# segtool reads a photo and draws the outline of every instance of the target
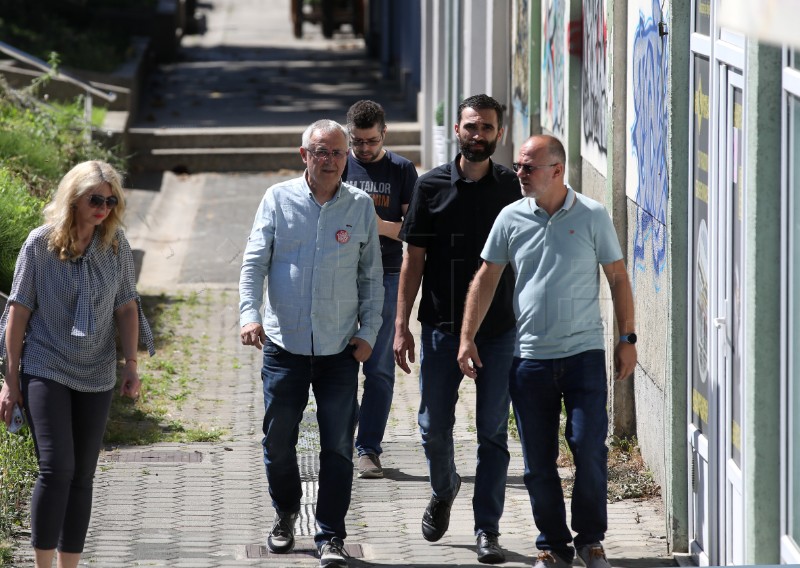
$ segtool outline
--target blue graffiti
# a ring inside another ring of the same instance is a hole
[[[657,19],[661,9],[657,0],[652,0],[652,15],[646,18],[640,11],[633,42],[632,72],[634,117],[631,133],[631,146],[637,168],[637,185],[636,200],[638,209],[633,248],[634,258],[634,284],[637,271],[642,271],[646,268],[648,251],[655,275],[655,286],[659,289],[658,279],[666,267],[667,259],[666,218],[669,194],[667,163],[667,142],[669,117],[667,92],[668,62],[665,39],[659,36]]]
[[[543,29],[545,38],[542,65],[544,88],[542,104],[543,108],[543,125],[558,137],[563,139],[565,126],[564,119],[564,61],[565,57],[564,48],[565,42],[563,16],[564,7],[561,0],[552,0],[549,4],[544,18]]]

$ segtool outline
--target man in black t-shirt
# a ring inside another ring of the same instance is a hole
[[[453,426],[459,386],[463,378],[457,359],[464,303],[469,283],[482,262],[480,254],[495,219],[503,207],[521,198],[519,181],[513,171],[490,160],[502,133],[502,106],[487,94],[468,97],[459,106],[455,131],[461,151],[452,162],[440,166],[419,177],[399,237],[408,244],[400,275],[394,349],[396,363],[410,373],[409,361],[414,362],[414,340],[408,326],[411,310],[421,283],[422,289],[418,318],[422,325],[420,355],[420,381],[421,399],[418,417],[423,446],[426,454],[433,494],[422,520],[422,536],[433,543],[441,538],[449,527],[450,509],[462,483],[454,462]],[[476,340],[483,357],[476,379],[476,423],[478,445],[473,508],[478,560],[485,563],[504,562],[504,554],[498,543],[499,521],[503,511],[509,455],[507,447],[507,427],[509,408],[508,379],[515,343],[515,319],[512,307],[513,273],[506,269]]]
[[[397,235],[410,201],[413,188],[418,176],[414,163],[382,147],[387,129],[384,110],[378,103],[368,100],[361,100],[352,105],[346,115],[351,147],[342,180],[367,192],[373,199],[377,216],[384,272],[384,303],[382,313],[383,320],[371,356],[363,365],[365,379],[362,399],[359,411],[358,432],[355,443],[358,454],[358,478],[383,478],[380,456],[383,450],[381,446],[392,402],[395,373],[393,346],[398,284],[402,259],[402,244]]]

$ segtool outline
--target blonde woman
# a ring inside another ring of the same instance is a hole
[[[44,209],[45,224],[31,231],[20,252],[6,309],[0,321],[0,355],[7,358],[7,374],[0,393],[0,417],[8,426],[15,404],[24,407],[33,436],[40,470],[31,501],[32,540],[37,568],[50,568],[58,550],[58,568],[77,567],[84,544],[92,507],[93,478],[116,379],[117,358],[115,337],[118,329],[124,360],[120,395],[137,398],[141,385],[137,370],[137,343],[140,338],[154,354],[152,335],[140,308],[135,284],[132,252],[120,226],[125,207],[120,175],[107,162],[89,161],[77,165],[64,176],[51,203]]]

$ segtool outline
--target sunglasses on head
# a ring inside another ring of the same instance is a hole
[[[92,208],[99,208],[105,204],[109,209],[113,209],[117,205],[119,201],[117,197],[115,196],[104,197],[104,196],[97,194],[93,194],[89,196],[89,203]]]

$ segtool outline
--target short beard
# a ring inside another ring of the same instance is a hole
[[[462,156],[468,161],[473,162],[481,162],[486,160],[494,154],[497,144],[497,139],[491,142],[487,142],[482,150],[473,150],[469,141],[460,141],[460,148]]]

